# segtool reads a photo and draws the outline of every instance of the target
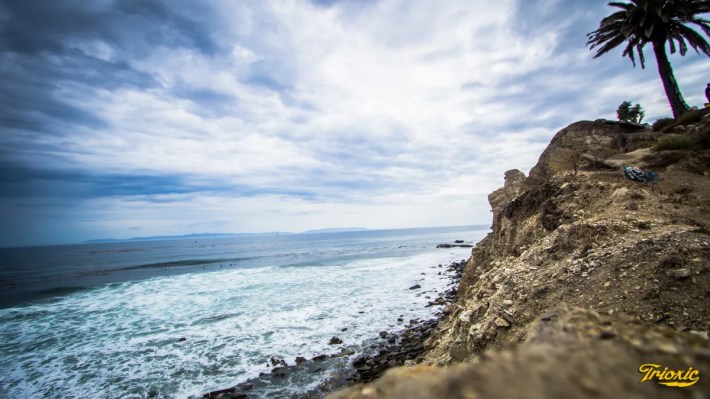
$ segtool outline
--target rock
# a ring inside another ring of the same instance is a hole
[[[237,388],[238,388],[243,391],[247,391],[252,389],[254,385],[248,382],[243,382],[238,384],[237,383]]]
[[[329,340],[329,344],[332,345],[342,344],[344,342],[338,337],[334,336]]]
[[[365,365],[368,358],[368,357],[364,355],[360,355],[353,359],[352,365],[357,368],[357,367]]]
[[[523,188],[523,184],[526,178],[524,173],[516,169],[505,171],[505,181],[504,186],[488,195],[488,201],[491,206],[495,221],[497,215],[499,215],[502,209],[520,193]]]
[[[464,242],[464,240],[455,240],[454,243],[459,244],[465,243]]]
[[[272,376],[279,377],[286,377],[289,371],[289,368],[285,366],[280,366],[272,369],[271,372]]]
[[[500,316],[507,321],[507,322],[512,324],[514,320],[513,315],[509,312],[505,310],[501,310],[499,313]]]
[[[305,357],[299,356],[297,358],[296,356],[295,363],[298,365],[307,362],[307,359]]]
[[[228,394],[233,393],[236,391],[236,387],[229,387],[231,388],[222,389],[209,392],[206,396],[211,397],[216,397],[223,394]]]
[[[588,161],[581,157],[583,153],[597,159],[605,159],[611,156],[625,151],[625,140],[629,134],[628,127],[615,124],[608,124],[604,121],[581,121],[572,124],[563,129],[556,134],[541,155],[536,165],[531,169],[529,177],[525,182],[526,189],[542,183],[558,173],[563,172],[572,172],[576,170],[583,170],[589,166]]]
[[[421,288],[421,285],[420,284],[416,284],[408,288],[411,290],[417,289]]]
[[[319,362],[324,360],[328,358],[328,355],[324,354],[320,354],[322,355],[318,355],[312,358],[313,361]]]
[[[287,364],[283,359],[276,357],[271,357],[270,360],[272,366],[276,366],[278,365],[283,366],[287,366]]]
[[[438,248],[447,248],[460,247],[469,248],[474,246],[470,244],[452,244],[442,243],[444,244],[439,244],[435,247]]]
[[[671,270],[670,273],[674,278],[680,280],[685,279],[691,276],[691,270],[688,268],[683,268],[679,269]]]
[[[187,338],[183,337],[182,337],[178,339],[178,342],[183,342],[187,341]]]
[[[494,322],[497,327],[505,328],[510,327],[511,324],[509,322],[502,318],[499,317],[494,319]]]
[[[353,350],[346,348],[342,348],[339,353],[338,353],[332,356],[337,357],[342,357],[351,355],[355,353]]]
[[[391,369],[372,384],[356,386],[328,395],[326,399],[386,399],[473,398],[502,399],[523,397],[532,399],[613,398],[690,397],[687,390],[695,390],[701,398],[708,390],[708,385],[701,377],[697,385],[683,391],[676,388],[672,390],[654,380],[641,382],[644,375],[638,372],[639,367],[653,359],[653,363],[676,370],[704,370],[710,368],[710,359],[706,356],[708,341],[692,334],[651,327],[633,320],[613,319],[588,310],[561,306],[548,313],[533,325],[529,337],[516,348],[484,352],[471,363],[442,368],[426,365]],[[453,357],[464,360],[468,355],[463,352]],[[600,339],[600,331],[607,331],[606,338]]]
[[[381,331],[379,334],[380,337],[384,339],[387,338],[389,334],[385,331]]]

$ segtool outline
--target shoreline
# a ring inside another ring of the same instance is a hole
[[[366,383],[375,380],[387,370],[394,367],[419,364],[425,351],[424,343],[438,324],[451,310],[447,308],[455,299],[459,283],[467,260],[463,259],[445,266],[440,264],[430,269],[441,269],[438,273],[449,278],[451,288],[443,292],[430,292],[425,290],[418,292],[416,296],[437,297],[427,303],[426,307],[440,306],[441,310],[435,311],[431,317],[423,320],[412,319],[400,330],[393,332],[381,331],[378,336],[367,339],[360,345],[339,346],[340,352],[319,355],[309,359],[298,356],[292,364],[288,364],[285,359],[274,357],[270,359],[271,370],[253,378],[247,379],[227,388],[211,391],[199,396],[191,396],[190,399],[240,399],[256,397],[249,393],[256,387],[280,386],[287,390],[290,381],[298,382],[299,375],[317,373],[331,373],[327,378],[316,386],[303,392],[293,392],[287,396],[296,399],[310,399],[321,398],[332,392],[360,383]],[[338,337],[334,337],[330,340],[335,344],[341,343]],[[417,284],[409,290],[420,290],[423,288]],[[352,358],[358,348],[363,352]],[[396,321],[403,323],[402,315]]]

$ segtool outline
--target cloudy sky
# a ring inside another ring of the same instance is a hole
[[[584,38],[610,10],[603,1],[581,0],[231,0],[190,1],[184,0],[0,1],[0,246],[78,242],[86,239],[213,232],[299,231],[330,227],[389,228],[490,223],[487,194],[502,184],[504,171],[517,167],[527,173],[556,131],[579,119],[615,118],[615,109],[624,99],[642,103],[649,121],[670,113],[649,47],[647,69],[635,68],[618,51],[593,61]],[[671,56],[682,89],[690,105],[702,106],[704,85],[710,73],[708,58],[691,52],[685,57]]]

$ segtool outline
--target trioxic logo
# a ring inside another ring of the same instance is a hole
[[[665,367],[661,370],[662,365],[656,364],[644,364],[639,367],[638,371],[644,375],[643,379],[639,382],[651,381],[655,379],[659,384],[671,387],[688,387],[693,385],[698,382],[700,378],[700,371],[690,367],[686,370],[673,370]]]

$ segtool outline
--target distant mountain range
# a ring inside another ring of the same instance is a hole
[[[330,228],[310,230],[303,232],[304,234],[323,233],[330,233],[349,232],[364,231],[368,230],[367,228],[357,227],[351,227],[347,228]]]
[[[216,238],[223,237],[251,236],[258,235],[280,235],[295,234],[290,232],[269,232],[267,233],[195,233],[183,235],[152,236],[140,237],[135,237],[122,239],[106,238],[83,241],[84,244],[122,242],[147,241],[163,240],[186,239]],[[368,229],[359,227],[351,227],[349,228],[330,228],[304,231],[302,234],[330,233],[361,231],[369,230]]]
[[[82,243],[104,243],[119,242],[142,241],[167,240],[178,239],[192,239],[207,238],[230,237],[241,236],[260,235],[256,233],[195,233],[191,234],[181,235],[157,236],[137,237],[122,239],[118,239],[108,238],[88,240]],[[263,234],[292,234],[290,233],[274,232],[272,233],[260,233]]]

